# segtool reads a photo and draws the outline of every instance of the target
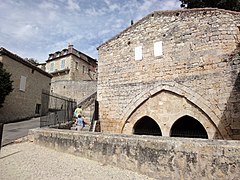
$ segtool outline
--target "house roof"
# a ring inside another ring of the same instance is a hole
[[[31,63],[25,60],[19,56],[15,54],[14,54],[11,52],[2,47],[0,49],[0,56],[5,55],[18,62],[28,67],[37,71],[42,74],[51,78],[52,78],[52,75],[44,71]]]
[[[138,21],[124,30],[107,41],[97,47],[97,50],[103,46],[104,45],[112,41],[113,40],[117,39],[124,33],[132,29],[133,29],[142,22],[147,19],[153,16],[155,15],[153,14],[161,14],[166,16],[175,14],[183,12],[188,13],[196,12],[201,11],[219,11],[233,14],[238,15],[240,15],[240,12],[227,10],[215,8],[196,8],[192,9],[187,9],[171,10],[167,10],[155,11],[149,14]]]
[[[88,64],[90,60],[91,63],[93,63],[97,64],[97,60],[95,59],[94,59],[86,54],[81,52],[82,51],[79,51],[76,49],[72,47],[71,50],[72,51],[67,51],[67,53],[63,55],[57,56],[59,57],[54,57],[50,59],[46,60],[46,62],[50,62],[55,60],[58,59],[71,55],[73,55],[79,58],[80,58],[79,56],[74,52],[77,52],[82,55],[86,57],[87,57],[88,61],[85,60],[86,59],[81,58],[82,59],[82,60],[87,62]],[[49,54],[52,55],[53,55],[58,52],[58,53],[62,53],[60,52],[65,51],[69,49],[63,49],[62,51],[58,51],[54,53]]]

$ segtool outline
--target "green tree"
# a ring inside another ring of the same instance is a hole
[[[216,8],[224,9],[236,11],[240,11],[240,0],[180,0],[182,4],[181,3],[181,7],[188,8],[203,8],[207,7]]]
[[[11,93],[13,89],[12,85],[13,81],[10,80],[11,74],[6,71],[7,70],[3,68],[3,65],[0,61],[0,108],[4,106],[2,104],[4,103],[5,99],[6,96],[9,95],[10,91]]]

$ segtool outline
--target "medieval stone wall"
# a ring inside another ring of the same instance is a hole
[[[147,136],[138,136],[120,135],[97,133],[70,131],[55,129],[45,129],[34,129],[30,130],[29,139],[35,143],[50,148],[67,153],[69,153],[100,162],[104,165],[111,165],[130,170],[143,174],[156,179],[189,179],[193,180],[206,179],[219,179],[223,180],[228,179],[236,180],[239,179],[240,173],[240,141],[212,140],[186,139],[179,138],[175,138]]]
[[[240,111],[239,74],[240,60],[239,55],[240,33],[240,14],[236,12],[216,9],[194,9],[192,10],[164,11],[155,12],[142,19],[99,47],[98,82],[98,89],[99,113],[103,132],[127,133],[131,133],[135,122],[142,116],[152,116],[156,114],[155,120],[163,130],[165,136],[168,136],[172,123],[182,116],[189,114],[197,119],[207,130],[210,138],[236,139],[240,139]],[[170,100],[167,104],[169,97],[171,93],[178,101]],[[158,51],[154,50],[154,44],[161,44],[157,46]],[[168,98],[164,101],[160,98]],[[150,100],[154,98],[158,100]]]
[[[67,81],[64,80],[60,81],[56,81],[51,83],[51,90],[52,92],[69,98],[74,99],[77,101],[77,104],[83,100],[87,97],[91,95],[97,91],[97,82],[95,81]]]

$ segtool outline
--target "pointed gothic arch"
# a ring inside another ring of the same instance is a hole
[[[122,119],[120,132],[122,133],[125,132],[129,132],[129,128],[131,123],[129,125],[129,119],[137,110],[140,107],[147,101],[151,98],[160,93],[164,91],[172,92],[174,94],[178,95],[179,97],[183,97],[188,101],[193,104],[193,106],[200,110],[208,118],[210,123],[212,123],[212,127],[216,130],[215,131],[217,138],[224,139],[230,139],[230,137],[227,131],[227,130],[219,117],[221,114],[220,110],[215,105],[210,102],[206,100],[201,96],[192,90],[180,84],[176,83],[163,83],[165,84],[160,84],[153,87],[149,92],[149,89],[145,91],[144,91],[134,98],[131,101],[126,107],[122,113],[120,119]],[[216,136],[215,135],[208,138],[212,139]]]
[[[185,115],[175,121],[171,128],[170,132],[170,136],[173,137],[182,137],[195,138],[199,138],[208,139],[208,135],[207,132],[204,127],[199,121],[192,117],[187,115]]]
[[[148,116],[145,116],[143,117],[136,122],[133,128],[133,134],[142,135],[147,135],[162,136],[162,133],[160,128],[157,123],[153,119]]]

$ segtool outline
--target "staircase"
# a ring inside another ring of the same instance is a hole
[[[95,109],[95,102],[97,98],[97,92],[94,92],[94,93],[82,100],[78,105],[81,105],[83,110],[83,114],[84,120],[88,123],[90,124],[88,125],[86,125],[83,129],[82,131],[89,131],[91,126],[91,122],[92,122]],[[76,129],[75,123],[71,129],[73,130],[77,130]]]

